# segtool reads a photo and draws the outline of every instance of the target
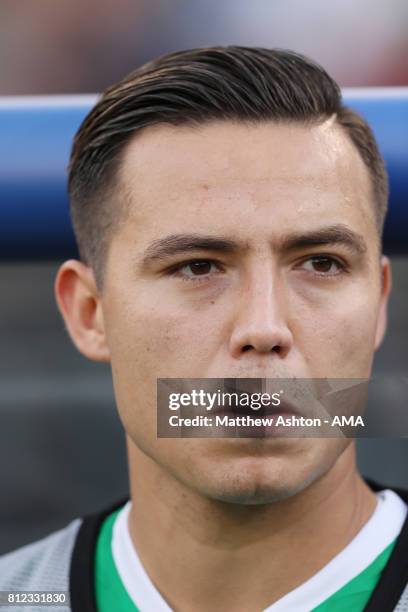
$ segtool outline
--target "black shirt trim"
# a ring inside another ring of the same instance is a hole
[[[125,498],[100,512],[90,514],[84,517],[76,538],[73,550],[70,569],[69,585],[71,608],[72,612],[98,612],[96,604],[95,583],[95,552],[96,544],[100,529],[105,518],[112,512],[125,504],[130,498]]]
[[[395,608],[408,582],[408,517],[404,523],[393,550],[372,594],[364,609],[364,612],[392,612]],[[408,504],[408,491],[401,489],[392,487],[393,491],[396,493]],[[374,491],[378,491],[384,488],[391,488],[391,487],[380,487],[377,483],[367,480],[367,482]]]

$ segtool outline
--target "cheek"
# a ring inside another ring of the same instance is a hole
[[[214,336],[206,330],[213,313],[210,308],[202,308],[200,312],[175,307],[170,303],[160,299],[155,305],[152,300],[148,305],[139,295],[140,299],[134,302],[126,302],[123,298],[115,303],[111,302],[107,322],[111,360],[112,376],[118,412],[125,429],[136,443],[147,451],[156,439],[156,418],[157,404],[156,400],[157,378],[184,377],[188,378],[201,377],[206,363],[210,362],[214,344]]]
[[[369,289],[365,292],[360,289],[343,296],[339,294],[334,295],[322,302],[316,302],[303,306],[304,320],[298,320],[299,330],[299,338],[303,338],[300,349],[307,358],[315,377],[341,378],[368,377],[370,371],[373,355],[377,316],[376,297]]]
[[[175,377],[190,377],[199,376],[197,372],[203,372],[203,365],[209,361],[213,352],[211,348],[214,344],[214,307],[210,304],[205,307],[188,308],[163,296],[155,302],[140,295],[134,303],[120,301],[111,309],[108,323],[112,364],[122,371],[121,375],[136,380],[156,385],[156,378]]]

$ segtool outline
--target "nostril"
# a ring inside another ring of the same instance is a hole
[[[276,345],[272,347],[271,352],[275,352],[279,355],[282,351],[282,347],[280,345]],[[252,345],[246,345],[242,348],[242,352],[245,352],[249,350],[254,349],[254,346]]]

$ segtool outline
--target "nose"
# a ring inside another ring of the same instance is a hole
[[[234,316],[233,328],[230,339],[230,353],[235,358],[240,358],[244,353],[251,352],[255,354],[273,354],[282,358],[286,357],[293,343],[293,336],[287,324],[287,300],[284,288],[272,274],[270,269],[267,269],[249,282],[242,292],[237,304]]]

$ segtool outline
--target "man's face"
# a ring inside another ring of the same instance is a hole
[[[128,198],[129,214],[114,236],[110,248],[101,303],[119,413],[131,442],[176,478],[210,498],[243,503],[261,503],[295,494],[330,469],[348,443],[337,439],[295,438],[204,439],[156,439],[156,378],[295,378],[368,378],[374,354],[384,333],[386,296],[381,281],[389,272],[387,259],[380,259],[369,175],[354,146],[331,119],[318,126],[266,123],[251,125],[218,121],[198,128],[162,126],[147,129],[132,139],[124,157],[120,180]],[[215,238],[227,244],[203,244],[207,238]]]

